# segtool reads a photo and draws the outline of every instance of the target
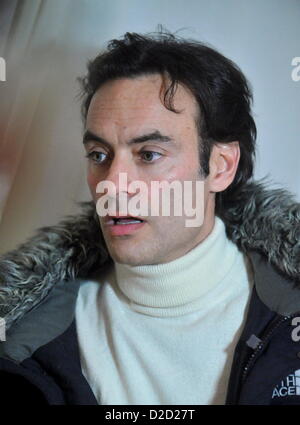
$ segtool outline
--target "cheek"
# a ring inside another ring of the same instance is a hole
[[[90,169],[92,168],[88,168],[87,173],[87,183],[89,187],[91,194],[92,194],[94,198],[96,194],[96,189],[97,185],[99,182],[100,181],[99,176]]]
[[[162,180],[166,180],[169,182],[176,181],[174,180],[183,181],[188,181],[197,179],[198,175],[199,166],[197,162],[189,161],[187,167],[187,163],[173,165],[164,176],[161,176]]]

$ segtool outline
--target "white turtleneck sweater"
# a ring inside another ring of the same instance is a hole
[[[246,258],[226,236],[224,223],[216,217],[214,228],[205,240],[185,255],[171,262],[157,265],[133,266],[115,263],[114,268],[105,274],[82,283],[79,292],[76,307],[76,319],[82,370],[100,404],[224,404],[234,349],[242,328],[252,283],[252,279]]]

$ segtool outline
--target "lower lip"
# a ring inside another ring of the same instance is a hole
[[[106,226],[111,235],[116,236],[128,235],[133,233],[142,227],[146,223],[144,222],[140,222],[142,223],[123,224],[119,224]]]

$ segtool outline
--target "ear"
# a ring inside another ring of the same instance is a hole
[[[209,189],[212,192],[220,192],[225,190],[232,182],[235,176],[239,161],[240,157],[240,149],[238,140],[233,142],[225,143],[218,143],[214,144],[212,149],[210,158],[209,167],[210,172],[208,177]]]

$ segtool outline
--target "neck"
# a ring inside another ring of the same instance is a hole
[[[133,266],[115,263],[116,279],[117,286],[121,293],[129,304],[131,308],[142,313],[155,316],[180,315],[200,308],[201,303],[205,301],[206,295],[218,287],[228,274],[237,258],[238,251],[235,245],[227,239],[223,222],[217,217],[214,226],[208,237],[183,256],[170,262],[154,265]]]

